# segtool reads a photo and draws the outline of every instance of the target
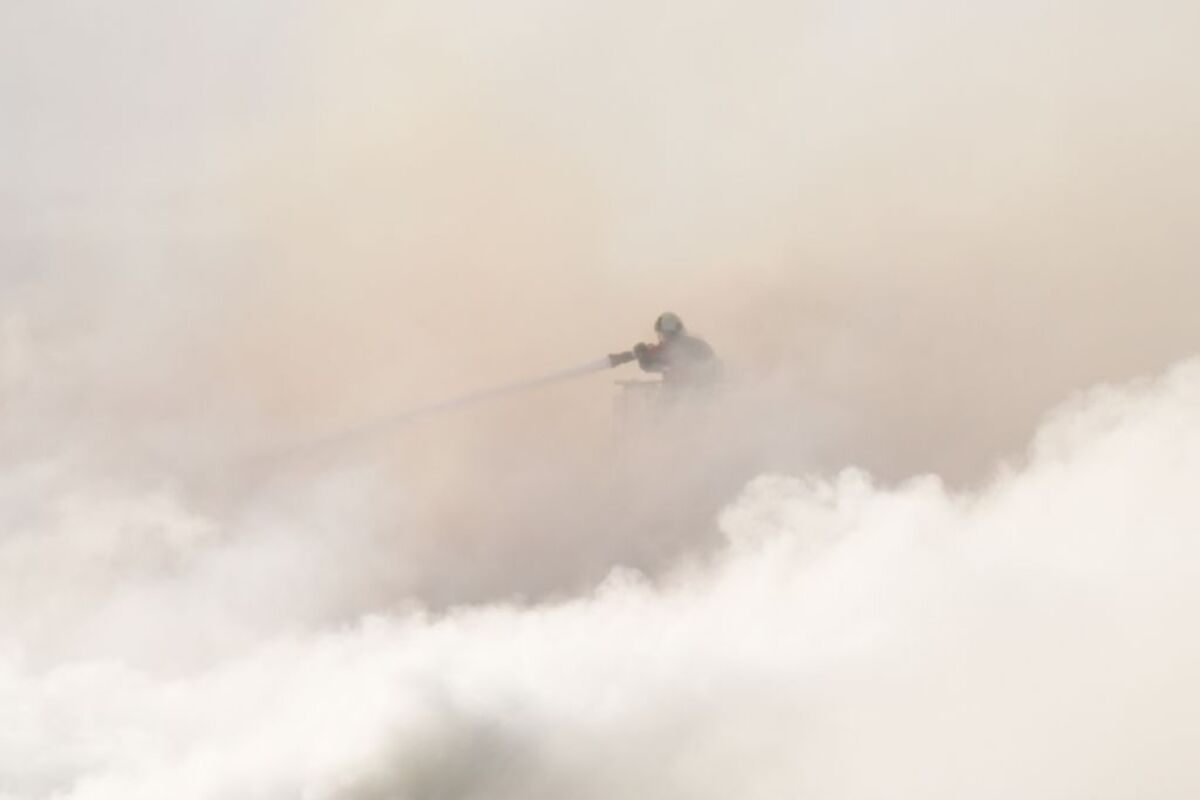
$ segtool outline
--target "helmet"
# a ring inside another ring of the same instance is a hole
[[[655,331],[665,336],[673,336],[682,333],[684,329],[684,324],[679,316],[671,312],[665,312],[659,316],[655,323]]]

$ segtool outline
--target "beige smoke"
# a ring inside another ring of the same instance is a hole
[[[167,491],[231,527],[308,516],[313,485],[354,470],[372,470],[378,488],[335,512],[371,518],[369,557],[397,576],[348,604],[353,609],[411,593],[437,603],[566,590],[592,582],[618,561],[650,569],[713,537],[711,516],[743,482],[766,468],[795,471],[857,463],[889,479],[932,470],[956,486],[980,481],[998,455],[1020,447],[1041,411],[1077,387],[1155,370],[1194,349],[1200,329],[1194,310],[1197,75],[1191,3],[1102,4],[1085,15],[1025,2],[990,8],[716,2],[682,12],[667,4],[529,4],[502,10],[478,3],[321,6],[304,15],[223,5],[177,18],[145,6],[108,25],[109,10],[79,8],[77,18],[10,7],[8,30],[29,32],[10,52],[13,107],[24,111],[5,165],[14,179],[5,226],[6,443],[21,465],[58,460],[65,488],[98,473],[135,491]],[[642,445],[613,444],[612,389],[604,376],[500,401],[311,461],[277,464],[271,453],[459,393],[571,366],[648,337],[651,319],[670,307],[713,342],[737,380],[721,425],[705,429],[727,452],[696,460],[686,427]],[[328,564],[331,532],[311,570]],[[59,61],[94,79],[68,80]]]
[[[1105,5],[1086,17],[1024,3],[949,16],[937,3],[911,9],[715,4],[682,12],[666,3],[570,8],[533,3],[519,13],[472,4],[328,11],[313,44],[310,81],[281,126],[268,129],[245,199],[269,245],[266,265],[246,281],[245,325],[232,327],[238,385],[253,385],[278,418],[296,420],[298,437],[565,365],[646,337],[654,315],[671,307],[712,340],[736,376],[762,389],[744,411],[737,435],[759,441],[756,464],[717,469],[718,499],[765,465],[796,469],[857,463],[892,478],[932,469],[957,485],[981,480],[997,455],[1020,447],[1042,410],[1078,386],[1153,370],[1196,349],[1200,328],[1190,299],[1200,287],[1193,260],[1198,65],[1184,31],[1196,13],[1188,4]],[[609,447],[611,389],[597,379],[503,402],[384,442],[434,505],[437,535],[499,563],[544,535],[577,553],[595,539],[621,539],[603,513],[626,488],[602,489],[614,468],[595,453]],[[490,577],[457,574],[457,546],[436,578],[506,589],[507,564]],[[655,535],[681,509],[634,522],[634,539]],[[682,526],[692,534],[714,507],[693,490],[701,511]],[[595,563],[640,558],[625,545]],[[660,489],[666,478],[654,470],[640,480]],[[578,572],[567,555],[563,578]]]
[[[271,129],[263,145],[271,165],[248,194],[275,249],[247,304],[257,335],[233,339],[275,403],[366,414],[572,363],[648,335],[649,323],[662,308],[676,308],[741,370],[782,372],[795,397],[836,409],[848,425],[825,458],[836,464],[852,459],[897,476],[927,467],[956,478],[978,478],[996,453],[1019,446],[1041,410],[1075,386],[1156,368],[1192,351],[1200,332],[1189,301],[1200,279],[1193,265],[1197,59],[1184,32],[1197,13],[1186,3],[1104,4],[1082,17],[1025,3],[949,16],[934,2],[911,10],[763,3],[748,7],[717,3],[680,13],[672,4],[606,4],[605,10],[530,3],[520,12],[470,4],[328,11],[312,62],[313,77],[283,129]],[[608,409],[602,385],[512,403],[503,425],[524,440],[531,418],[573,441],[584,434],[583,405],[593,419]]]
[[[10,4],[1,9],[0,309],[0,707],[12,710],[0,741],[0,797],[576,797],[966,796],[990,786],[1000,796],[1192,796],[1197,781],[1183,751],[1193,695],[1195,364],[1153,383],[1100,392],[1064,410],[1039,434],[1031,464],[994,472],[999,459],[1021,450],[1045,410],[1084,387],[1156,373],[1196,350],[1200,86],[1194,2],[1101,2],[1083,10],[1043,3],[716,2],[247,4],[224,0],[180,8],[133,2]],[[732,376],[722,403],[638,430],[613,419],[614,373],[543,389],[317,452],[305,443],[461,393],[574,366],[649,337],[653,317],[669,307],[712,341]]]

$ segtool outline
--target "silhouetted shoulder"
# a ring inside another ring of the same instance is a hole
[[[681,339],[679,343],[681,350],[690,358],[697,361],[701,361],[711,359],[715,357],[715,352],[708,342],[701,338],[690,335],[684,335]]]

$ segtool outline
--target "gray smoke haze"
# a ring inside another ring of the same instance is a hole
[[[1194,666],[1196,364],[1188,362],[1154,382],[1091,392],[1042,426],[1029,462],[997,469],[1032,437],[1044,412],[1086,387],[1160,373],[1197,350],[1200,74],[1195,3],[996,4],[841,2],[379,3],[63,2],[4,6],[0,15],[0,698],[0,797],[765,797],[1194,795],[1199,779],[1184,757]],[[653,317],[669,307],[714,343],[732,376],[722,401],[643,428],[613,418],[616,372],[501,400],[340,447],[305,450],[305,443],[457,394],[569,367],[650,337]]]

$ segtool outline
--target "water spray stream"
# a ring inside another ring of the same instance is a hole
[[[286,452],[272,454],[274,459],[292,457],[336,447],[350,446],[361,440],[378,436],[392,430],[441,414],[446,413],[487,401],[532,390],[550,384],[562,382],[612,368],[614,364],[609,356],[579,365],[510,383],[479,390],[379,419],[288,448]]]

